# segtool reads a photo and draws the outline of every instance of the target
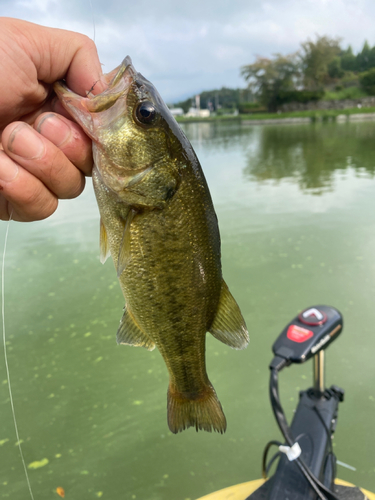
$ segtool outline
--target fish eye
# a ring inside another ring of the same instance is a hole
[[[135,114],[137,121],[143,124],[151,124],[155,119],[157,115],[156,110],[153,104],[149,101],[143,101],[138,105],[136,109]]]

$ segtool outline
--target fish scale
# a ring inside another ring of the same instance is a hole
[[[175,385],[184,393],[199,393],[199,389],[207,382],[205,366],[203,339],[213,320],[220,294],[221,274],[219,254],[219,243],[211,244],[212,233],[217,234],[215,223],[211,230],[199,226],[208,225],[208,221],[204,221],[204,208],[200,197],[194,201],[195,190],[185,189],[190,186],[192,181],[186,169],[178,192],[169,205],[162,211],[155,211],[151,214],[139,217],[132,232],[132,254],[133,265],[126,269],[122,278],[125,296],[129,297],[129,306],[133,313],[139,319],[139,325],[154,341],[164,358]],[[150,280],[155,284],[153,296],[148,298],[147,314],[144,306],[145,286]],[[142,242],[144,257],[137,251],[138,241]],[[204,268],[205,280],[199,279],[201,273],[199,265]],[[191,207],[189,213],[185,209],[186,203]],[[161,260],[159,250],[167,257]],[[195,350],[198,340],[200,348]],[[187,374],[181,377],[180,373]]]

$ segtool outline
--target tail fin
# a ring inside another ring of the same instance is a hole
[[[185,394],[176,391],[170,384],[168,390],[168,397],[167,401],[168,413],[168,425],[172,433],[178,433],[190,427],[195,427],[196,431],[201,430],[210,432],[213,430],[220,433],[224,433],[226,429],[226,419],[221,406],[214,389],[211,385],[206,386],[204,391],[193,398],[190,398]]]

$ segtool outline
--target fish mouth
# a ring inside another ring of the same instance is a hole
[[[127,55],[120,65],[109,73],[103,76],[103,80],[107,84],[107,88],[101,93],[97,95],[92,94],[92,91],[95,86],[88,92],[86,97],[77,94],[68,88],[64,80],[54,83],[53,88],[59,99],[67,110],[74,116],[81,125],[85,128],[85,124],[82,118],[82,113],[98,113],[105,111],[114,106],[117,101],[122,97],[126,97],[129,89],[138,74],[133,65],[130,57]],[[90,131],[87,131],[91,137]]]
[[[93,95],[90,91],[88,94],[86,104],[88,111],[92,113],[98,113],[106,110],[113,106],[120,97],[127,94],[129,88],[135,80],[137,73],[133,65],[130,57],[126,55],[126,57],[119,66],[109,73],[104,76],[104,80],[108,85],[108,87],[105,91],[98,95]]]
[[[126,115],[128,93],[131,86],[141,77],[134,67],[131,59],[128,55],[118,67],[102,77],[107,86],[106,90],[96,96],[89,91],[86,97],[77,94],[70,90],[64,81],[54,83],[54,90],[64,107],[84,130],[97,146],[97,150],[101,150],[101,137],[102,131],[108,129],[122,116]],[[139,169],[127,169],[116,164],[107,158],[111,165],[111,172],[102,171],[101,174],[109,188],[115,192],[131,187],[140,182],[152,169],[153,165],[146,165]],[[98,165],[101,162],[94,162]],[[96,147],[94,153],[94,159]]]

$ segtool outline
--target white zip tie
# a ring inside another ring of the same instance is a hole
[[[302,451],[298,443],[296,441],[292,447],[281,445],[279,447],[280,452],[285,453],[290,461],[294,461],[296,459],[300,456]]]

